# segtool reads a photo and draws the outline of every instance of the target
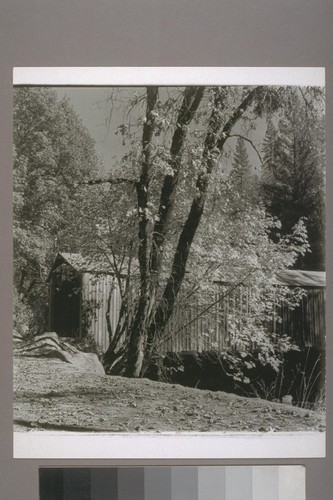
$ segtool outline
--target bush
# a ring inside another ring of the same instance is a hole
[[[149,378],[166,382],[177,383],[186,386],[216,391],[223,391],[249,397],[257,397],[271,401],[282,401],[285,396],[291,396],[294,405],[304,408],[319,410],[325,406],[324,365],[324,356],[318,349],[312,348],[305,351],[292,351],[284,355],[283,363],[277,373],[270,365],[263,366],[257,359],[253,367],[248,365],[246,358],[239,357],[239,363],[243,362],[243,378],[239,380],[235,379],[233,372],[234,366],[216,352],[190,352],[172,353],[156,358],[145,375]]]
[[[21,298],[16,289],[14,287],[13,302],[13,330],[25,337],[39,335],[43,333],[47,330],[47,304],[42,300],[35,300],[35,304],[27,304],[22,297]]]
[[[19,298],[18,293],[14,289],[13,304],[13,327],[14,331],[23,336],[27,336],[30,331],[30,327],[33,321],[33,314],[30,308]]]

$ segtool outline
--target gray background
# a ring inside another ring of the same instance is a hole
[[[332,142],[333,120],[332,98],[333,82],[332,50],[333,40],[331,29],[333,18],[333,0],[100,0],[1,0],[0,41],[0,199],[0,306],[1,310],[0,389],[0,499],[5,500],[29,500],[38,498],[38,465],[130,465],[130,461],[100,461],[12,460],[12,430],[11,281],[12,264],[11,249],[11,171],[12,160],[11,131],[12,111],[11,106],[12,66],[326,66],[328,111],[327,130],[328,176],[327,204],[328,210],[328,264],[332,258],[332,172],[333,146]],[[306,460],[241,460],[238,464],[301,463],[307,466],[307,500],[328,500],[332,498],[333,484],[332,396],[333,372],[333,345],[330,328],[333,323],[333,308],[328,306],[328,367],[327,374],[329,433],[326,459]],[[332,285],[331,267],[328,273],[329,304],[331,303]],[[235,461],[212,461],[205,464],[235,464]],[[146,465],[150,463],[147,459],[139,464]],[[199,465],[201,461],[195,460],[192,464]]]

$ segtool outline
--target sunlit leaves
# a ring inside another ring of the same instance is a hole
[[[79,223],[81,206],[87,192],[78,189],[78,184],[93,175],[98,167],[98,159],[94,149],[93,141],[66,99],[59,101],[54,92],[46,88],[34,88],[22,87],[14,90],[14,176],[14,225],[15,283],[22,297],[32,302],[38,297],[46,301],[46,278],[50,261],[56,250],[70,250],[77,249],[83,222]]]

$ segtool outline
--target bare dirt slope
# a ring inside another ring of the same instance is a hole
[[[21,356],[14,356],[14,431],[51,430],[121,432],[210,431],[305,431],[324,430],[324,415],[315,412],[277,403],[271,403],[264,400],[245,398],[221,392],[215,392],[150,381],[146,379],[137,380],[118,377],[87,374],[67,363],[56,359],[37,358]]]

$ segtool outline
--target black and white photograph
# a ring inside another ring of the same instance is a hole
[[[145,456],[145,443],[153,443],[158,456],[168,455],[169,440],[191,440],[190,456],[242,456],[238,449],[244,449],[245,456],[325,456],[325,85],[323,69],[306,68],[249,68],[232,72],[217,67],[211,76],[207,68],[176,68],[167,79],[168,68],[146,68],[146,74],[108,68],[112,77],[97,84],[93,78],[104,70],[92,67],[85,78],[72,83],[70,67],[62,80],[52,79],[57,72],[49,68],[50,79],[22,78],[18,67],[13,90],[14,330],[14,454],[18,457],[71,457],[81,453],[65,444],[97,438],[100,449],[107,438],[110,445],[100,454],[92,444],[85,452],[87,457],[124,456],[123,444],[135,437],[138,456]],[[42,444],[49,435],[54,443],[64,443],[53,452]],[[185,451],[169,447],[171,456],[187,456]],[[224,446],[224,437],[232,440]]]

